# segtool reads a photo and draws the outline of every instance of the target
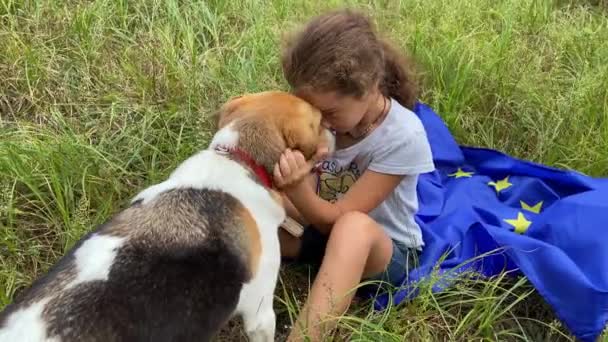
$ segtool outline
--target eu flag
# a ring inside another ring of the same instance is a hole
[[[393,304],[397,304],[416,295],[407,289],[408,285],[429,275],[434,268],[449,273],[461,269],[463,264],[481,274],[491,276],[508,270],[525,275],[553,309],[557,316],[576,337],[585,341],[595,340],[600,335],[608,320],[608,178],[592,178],[576,172],[561,170],[514,158],[496,150],[467,147],[458,145],[441,119],[429,106],[418,103],[414,111],[423,122],[429,138],[437,171],[421,175],[418,188],[419,210],[417,217],[426,244],[417,267],[404,276],[402,288],[392,295]],[[382,295],[375,300],[375,307],[380,310],[386,307],[390,296]],[[490,253],[498,249],[502,251],[500,256]],[[468,260],[478,257],[478,261],[466,264]]]

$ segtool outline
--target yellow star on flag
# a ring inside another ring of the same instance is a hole
[[[522,209],[538,214],[540,213],[543,203],[543,201],[538,202],[538,203],[533,206],[528,205],[528,204],[523,201],[520,200],[520,204],[522,208]]]
[[[521,234],[527,231],[527,230],[532,222],[527,220],[523,213],[519,212],[518,213],[517,219],[504,219],[505,223],[506,222],[515,228],[515,232]]]
[[[493,186],[495,189],[497,193],[508,188],[512,186],[512,183],[509,182],[509,176],[508,176],[503,179],[496,182],[492,181],[487,183],[489,184],[487,185]]]
[[[458,168],[456,172],[448,175],[448,176],[458,178],[468,177],[472,177],[473,173],[474,172],[466,172],[464,171],[460,168]]]

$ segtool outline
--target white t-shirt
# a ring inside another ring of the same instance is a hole
[[[393,239],[411,248],[420,248],[424,245],[420,229],[414,218],[418,209],[417,184],[419,174],[435,170],[430,147],[424,127],[416,115],[391,98],[391,107],[384,121],[364,139],[346,148],[338,150],[320,165],[320,175],[317,191],[320,197],[333,203],[342,196],[367,169],[377,172],[390,174],[407,175],[385,201],[368,214],[386,229],[387,234]]]

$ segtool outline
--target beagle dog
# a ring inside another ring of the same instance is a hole
[[[274,341],[275,323],[273,299],[280,263],[278,228],[286,218],[281,196],[273,189],[270,174],[285,148],[299,149],[309,160],[322,143],[333,149],[332,134],[321,126],[321,113],[305,101],[285,92],[270,91],[231,98],[218,111],[217,130],[209,146],[181,163],[165,181],[148,187],[135,196],[129,206],[80,239],[71,250],[0,313],[0,342],[130,341],[210,341],[234,315],[243,317],[245,331],[251,341]]]

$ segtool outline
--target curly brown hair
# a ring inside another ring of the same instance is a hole
[[[323,91],[335,91],[343,95],[348,95],[359,98],[377,83],[383,95],[392,97],[407,108],[412,109],[418,97],[418,87],[414,71],[414,63],[407,55],[399,51],[385,39],[379,37],[370,19],[361,13],[348,9],[329,12],[314,18],[286,44],[282,57],[282,66],[285,77],[291,88],[309,87]]]

